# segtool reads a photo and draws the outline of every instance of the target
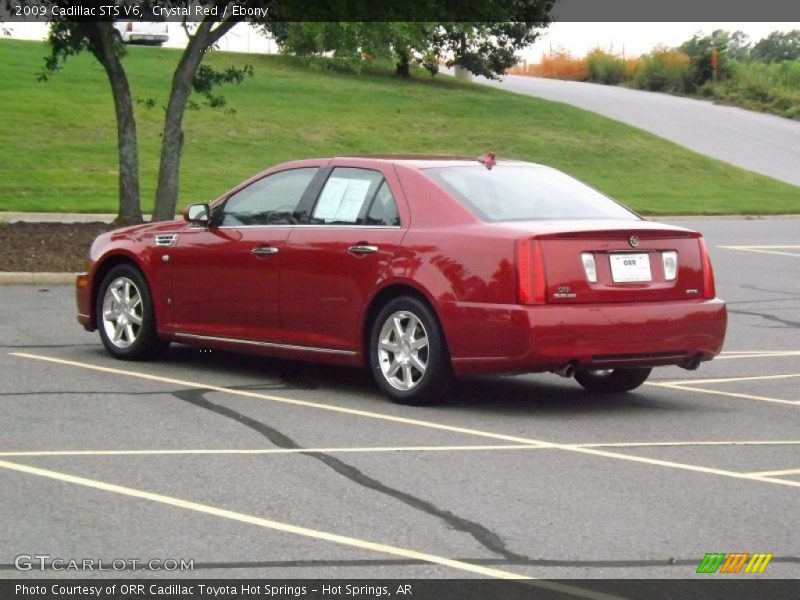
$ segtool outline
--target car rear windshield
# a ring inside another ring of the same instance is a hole
[[[482,220],[492,222],[524,220],[593,219],[614,219],[639,220],[638,216],[611,199],[585,184],[557,170],[542,166],[508,165],[497,165],[490,170],[481,165],[471,166],[457,166],[426,169],[422,172],[439,184],[464,204]]]

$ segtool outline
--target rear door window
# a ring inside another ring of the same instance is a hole
[[[320,193],[310,219],[310,224],[341,225],[366,225],[389,226],[400,225],[396,204],[387,183],[379,171],[358,168],[336,167],[331,173]]]
[[[365,225],[376,226],[400,226],[400,221],[396,202],[386,181],[383,181],[376,194],[368,211],[365,221]]]

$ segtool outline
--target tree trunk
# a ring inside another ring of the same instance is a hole
[[[163,132],[158,180],[154,209],[152,217],[154,222],[174,219],[178,197],[180,160],[183,143],[182,120],[187,102],[191,92],[193,80],[206,51],[210,47],[236,23],[230,22],[222,22],[212,31],[213,22],[203,20],[191,37],[179,64],[174,73],[171,91],[167,107]]]
[[[410,53],[408,48],[397,49],[398,58],[398,62],[396,66],[396,75],[404,77],[409,78],[411,74],[410,71]]]
[[[92,48],[93,52],[106,71],[113,93],[117,125],[119,165],[119,209],[115,223],[122,225],[142,223],[142,215],[140,201],[140,193],[137,136],[130,86],[119,56],[115,50],[115,30],[110,22],[97,22],[90,25],[96,28]]]

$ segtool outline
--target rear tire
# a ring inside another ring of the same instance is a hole
[[[371,330],[368,347],[370,369],[379,387],[393,402],[409,405],[429,405],[445,399],[452,386],[453,378],[449,355],[438,321],[430,308],[423,301],[411,296],[401,296],[390,301],[378,313]]]
[[[627,368],[625,369],[591,370],[578,370],[574,376],[577,382],[586,389],[593,392],[606,393],[621,393],[630,391],[642,385],[650,375],[652,368]]]
[[[137,268],[128,264],[121,264],[111,269],[103,279],[97,294],[95,313],[99,334],[104,345],[110,354],[116,358],[126,360],[139,360],[151,358],[159,354],[169,344],[158,338],[151,294],[145,278]]]

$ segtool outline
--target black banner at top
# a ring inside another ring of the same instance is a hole
[[[432,21],[437,22],[460,21],[502,22],[507,21],[541,22],[548,19],[567,22],[800,22],[800,3],[795,0],[596,0],[240,0],[227,2],[218,0],[190,1],[156,0],[0,0],[0,21],[17,22],[61,19],[91,21],[114,21],[125,20],[195,22],[207,18],[217,20],[231,19],[241,21]]]

